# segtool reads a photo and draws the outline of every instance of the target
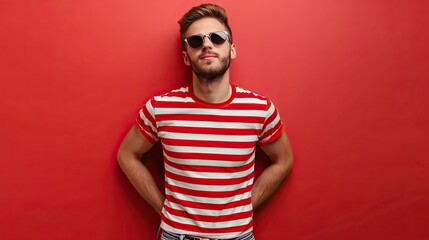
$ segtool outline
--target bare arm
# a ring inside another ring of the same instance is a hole
[[[281,136],[273,142],[267,144],[261,147],[264,152],[270,157],[271,163],[262,173],[255,182],[253,186],[252,193],[252,203],[254,210],[258,207],[270,197],[278,188],[289,173],[293,165],[293,156],[289,141],[287,136],[284,131]]]
[[[162,210],[164,199],[165,199],[157,187],[153,178],[146,166],[144,166],[140,159],[152,146],[152,145],[139,131],[136,126],[133,126],[128,133],[120,146],[117,156],[119,165],[130,181],[135,188],[144,199],[160,214]]]

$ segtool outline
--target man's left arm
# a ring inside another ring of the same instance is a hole
[[[289,173],[293,165],[293,156],[289,140],[286,133],[284,131],[279,138],[274,141],[263,146],[261,148],[268,156],[271,160],[271,164],[267,167],[257,179],[253,185],[252,194],[252,201],[253,209],[257,208],[271,196],[278,188]]]

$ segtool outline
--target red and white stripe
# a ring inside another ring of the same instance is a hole
[[[212,104],[204,102],[193,95],[193,89],[189,86],[174,90],[164,95],[152,97],[141,110],[137,119],[137,126],[145,137],[152,143],[160,140],[162,144],[165,168],[165,189],[166,199],[162,213],[162,228],[167,231],[176,233],[203,236],[213,238],[233,238],[252,230],[252,214],[251,193],[254,177],[254,164],[256,144],[263,145],[275,140],[282,132],[282,123],[278,112],[269,99],[232,85],[233,90],[231,98],[223,104]]]

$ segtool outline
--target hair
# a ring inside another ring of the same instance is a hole
[[[189,28],[192,23],[203,18],[209,17],[217,19],[219,22],[225,26],[229,35],[230,41],[232,44],[232,32],[230,27],[228,23],[228,19],[226,11],[221,7],[217,5],[213,4],[200,4],[202,5],[196,6],[191,9],[185,14],[184,14],[178,22],[180,26],[180,32],[182,43],[185,44],[184,41],[186,32]]]

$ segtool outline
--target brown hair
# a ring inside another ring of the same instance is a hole
[[[232,32],[228,22],[227,14],[225,10],[221,7],[217,5],[213,4],[200,4],[202,5],[196,6],[191,9],[185,14],[182,17],[178,22],[180,26],[180,30],[181,38],[184,45],[185,34],[191,24],[196,21],[203,18],[208,17],[214,18],[218,20],[222,24],[225,26],[229,34],[230,40],[232,44]]]

